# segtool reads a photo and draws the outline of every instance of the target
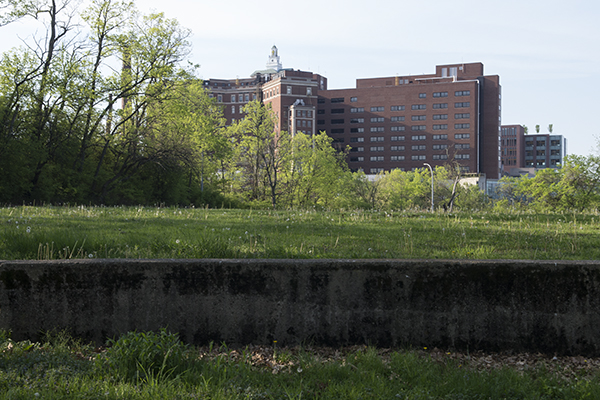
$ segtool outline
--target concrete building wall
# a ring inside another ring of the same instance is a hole
[[[29,261],[0,261],[0,329],[11,330],[15,340],[37,339],[44,330],[66,329],[76,336],[97,342],[134,330],[156,330],[163,327],[180,334],[184,341],[197,344],[225,341],[228,345],[270,344],[275,340],[282,345],[306,343],[335,346],[364,343],[382,346],[421,346],[493,351],[504,350],[569,354],[600,355],[600,261],[561,261],[359,260],[114,260]]]

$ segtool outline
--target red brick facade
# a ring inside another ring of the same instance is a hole
[[[328,90],[326,78],[314,73],[286,69],[244,80],[207,80],[204,86],[224,104],[225,116],[230,124],[235,119],[244,117],[239,108],[255,97],[270,105],[278,118],[278,129],[293,132],[303,131],[309,135],[323,130],[334,139],[334,145],[339,148],[350,147],[348,163],[352,170],[362,169],[367,174],[398,168],[405,170],[421,168],[425,162],[434,166],[457,162],[464,172],[485,173],[491,180],[500,176],[500,88],[498,76],[484,76],[482,63],[437,65],[435,75],[401,76],[357,80],[356,88]]]

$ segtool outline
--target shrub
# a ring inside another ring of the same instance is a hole
[[[103,367],[108,368],[108,372],[127,381],[138,381],[147,382],[175,378],[185,370],[188,347],[179,340],[178,335],[168,332],[163,328],[158,332],[130,332],[115,340],[108,340],[109,348],[101,359]]]

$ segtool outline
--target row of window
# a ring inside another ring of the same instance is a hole
[[[250,95],[251,94],[248,93],[244,94],[240,94],[236,97],[235,93],[231,95],[231,103],[235,103],[237,102],[241,103],[246,102],[246,103],[250,101]],[[224,102],[223,101],[223,95],[221,94],[217,94],[217,101],[220,103]],[[256,94],[252,94],[252,100],[256,100]],[[209,97],[213,98],[213,94],[210,94]],[[236,99],[240,99],[238,100],[236,102]]]
[[[384,152],[386,147],[382,146],[370,146],[369,149],[370,152]],[[414,145],[410,147],[412,151],[426,151],[427,149],[425,145]],[[453,156],[457,159],[470,159],[470,154],[456,154]],[[391,146],[389,151],[405,151],[405,146]],[[448,145],[437,145],[433,146],[432,150],[444,150],[448,149]],[[352,153],[365,151],[365,147],[359,147],[352,147],[350,150]],[[460,149],[460,146],[455,148]]]
[[[364,107],[350,107],[350,112],[354,114],[366,112]],[[448,103],[437,103],[433,105],[433,108],[437,110],[444,109],[448,109]],[[471,106],[471,102],[465,102],[461,103],[454,103],[454,108],[467,108]],[[413,104],[411,107],[412,110],[426,110],[427,106],[424,104]],[[332,108],[331,111],[332,114],[343,114],[345,110],[342,108]],[[371,112],[380,112],[385,111],[385,107],[371,107]],[[391,111],[404,111],[404,106],[391,106]],[[456,118],[470,118],[469,114],[454,114]],[[391,121],[404,121],[404,116],[400,117],[391,117]],[[321,109],[317,111],[320,114],[325,114],[325,110]],[[441,114],[447,117],[442,119],[448,119],[448,114]],[[466,116],[459,117],[461,115],[467,115]],[[372,123],[374,118],[371,118]],[[415,117],[413,116],[413,122]]]
[[[449,135],[445,134],[435,134],[431,136],[433,140],[447,140]],[[393,135],[389,137],[391,141],[405,141],[406,137],[404,136]],[[410,140],[427,140],[427,135],[412,135]],[[456,139],[470,139],[470,134],[455,134],[454,137]],[[351,137],[349,142],[364,142],[364,137]],[[375,136],[370,138],[370,141],[384,141],[385,136]],[[334,134],[344,133],[344,129],[332,129],[331,133]],[[469,148],[469,144],[465,144],[462,148]],[[364,133],[364,129],[359,132],[354,133]]]
[[[386,157],[382,156],[370,156],[368,161],[375,162],[384,162]],[[432,156],[432,160],[448,160],[448,154],[437,154]],[[411,161],[424,161],[428,158],[424,155],[411,155]],[[390,161],[405,161],[406,159],[404,155],[394,155],[390,157]],[[359,156],[357,157],[350,157],[350,162],[365,162],[365,157]],[[381,168],[371,168],[370,171],[372,173],[378,173],[384,170]],[[458,159],[467,159],[470,157],[456,157],[460,155],[457,155],[453,158]]]
[[[466,108],[470,107],[470,102],[458,102],[453,104],[455,108]],[[448,109],[448,103],[433,103],[433,109]],[[361,113],[365,112],[365,107],[352,107],[350,110],[351,113]],[[427,106],[423,104],[411,105],[411,110],[425,110]],[[381,106],[371,107],[370,110],[372,112],[381,112],[385,111],[385,107]],[[390,109],[392,111],[404,111],[406,106],[391,106]],[[346,111],[342,108],[331,109],[331,114],[341,114]],[[317,111],[320,114],[325,114],[325,109],[321,109]]]

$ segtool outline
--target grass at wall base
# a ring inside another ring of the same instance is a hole
[[[278,348],[274,342],[273,346],[233,349],[221,344],[198,348],[181,344],[176,335],[163,330],[159,332],[132,332],[109,342],[107,348],[94,348],[83,344],[62,333],[50,334],[40,343],[11,341],[9,332],[0,332],[0,399],[310,399],[600,399],[599,360],[556,359],[513,355],[503,359],[514,362],[504,364],[487,355],[461,355],[429,349],[393,350],[358,346],[350,349]]]
[[[120,258],[268,258],[300,259],[304,258],[381,259],[532,259],[568,260],[600,259],[600,216],[599,212],[577,213],[540,213],[524,210],[510,210],[452,213],[417,211],[375,211],[353,210],[320,211],[312,210],[251,210],[139,207],[50,207],[20,206],[0,208],[0,259],[10,260],[23,259]]]

